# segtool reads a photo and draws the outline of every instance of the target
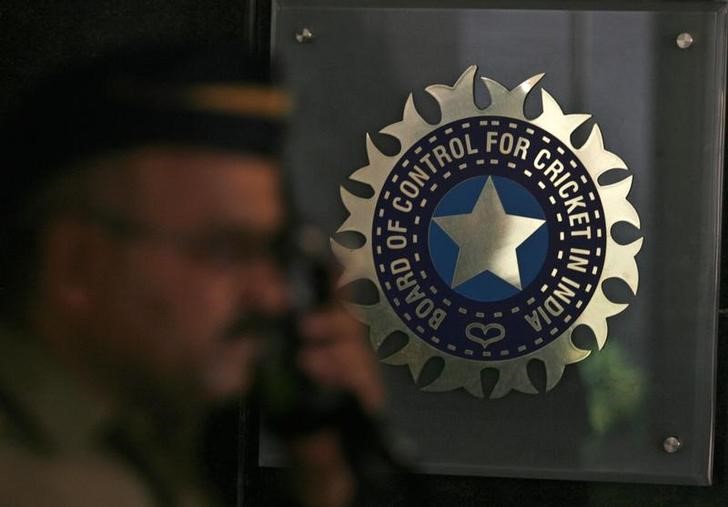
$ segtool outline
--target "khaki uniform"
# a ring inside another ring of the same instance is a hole
[[[150,422],[142,415],[122,409],[93,396],[59,366],[33,339],[0,330],[0,507],[87,506],[207,506],[216,504],[209,496],[203,494],[192,453],[183,451],[191,446],[178,446],[170,436],[177,432],[175,427],[165,428],[164,435],[152,431]]]

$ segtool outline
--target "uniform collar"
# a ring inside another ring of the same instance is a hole
[[[112,404],[84,385],[60,364],[35,336],[9,330],[4,326],[0,330],[0,388],[25,420],[33,426],[42,444],[52,450],[80,450],[95,446],[109,426],[114,412]]]

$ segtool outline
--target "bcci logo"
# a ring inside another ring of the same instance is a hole
[[[608,300],[601,285],[608,278],[622,278],[636,293],[639,273],[634,259],[643,240],[622,246],[612,238],[611,227],[622,220],[639,228],[639,217],[627,199],[632,176],[610,185],[599,185],[599,176],[611,169],[628,169],[620,158],[605,150],[599,128],[594,126],[590,136],[580,148],[571,144],[571,133],[590,117],[582,114],[565,115],[547,91],[542,91],[543,114],[529,121],[522,112],[526,97],[543,75],[535,76],[510,91],[491,79],[483,78],[492,99],[485,111],[475,106],[472,91],[477,68],[471,66],[453,86],[435,85],[427,90],[439,102],[443,118],[437,126],[427,123],[417,114],[411,95],[405,107],[403,120],[381,131],[399,138],[402,152],[392,158],[380,153],[368,138],[369,164],[350,177],[373,187],[374,196],[365,200],[342,189],[342,199],[351,215],[338,231],[357,231],[367,238],[362,248],[348,249],[332,241],[335,252],[346,268],[341,284],[364,277],[374,282],[380,295],[377,305],[356,307],[356,311],[370,328],[370,338],[376,348],[394,331],[404,331],[410,339],[405,347],[384,362],[408,365],[416,380],[426,361],[435,356],[445,360],[442,374],[424,389],[441,392],[462,387],[475,396],[484,397],[480,372],[487,367],[498,370],[498,382],[489,396],[497,399],[512,390],[537,393],[527,374],[527,363],[535,358],[545,363],[548,390],[557,385],[566,365],[580,361],[590,353],[573,345],[571,332],[582,323],[592,328],[600,349],[607,339],[607,319],[626,307]]]

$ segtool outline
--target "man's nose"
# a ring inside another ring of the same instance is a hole
[[[273,259],[261,259],[252,262],[247,271],[243,282],[246,291],[245,298],[248,304],[271,315],[283,314],[289,309],[291,302],[290,286],[284,271]]]

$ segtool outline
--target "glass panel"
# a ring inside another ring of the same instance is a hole
[[[724,65],[726,34],[725,4],[714,2],[669,3],[635,2],[624,8],[607,2],[578,2],[578,10],[553,2],[509,2],[496,8],[485,2],[449,2],[446,8],[412,2],[344,2],[299,2],[280,0],[274,5],[273,45],[299,101],[288,158],[303,213],[333,234],[348,215],[339,195],[339,185],[369,199],[372,190],[347,178],[368,163],[365,133],[385,155],[398,155],[401,143],[377,131],[400,121],[409,93],[422,116],[431,123],[440,122],[441,107],[424,89],[431,84],[453,84],[470,65],[478,65],[477,75],[490,77],[511,89],[538,73],[546,74],[525,102],[526,122],[539,116],[544,108],[538,87],[546,88],[566,113],[589,113],[593,117],[570,137],[574,147],[583,146],[595,121],[603,132],[605,147],[623,159],[634,179],[627,199],[639,213],[639,233],[622,223],[609,231],[621,244],[645,238],[637,257],[640,287],[635,297],[623,282],[603,287],[610,299],[630,304],[626,310],[608,319],[608,339],[600,351],[590,333],[576,332],[574,343],[593,352],[583,362],[567,365],[562,378],[545,393],[552,376],[538,360],[523,367],[539,395],[512,391],[497,399],[487,399],[497,381],[491,369],[478,378],[467,378],[471,391],[485,390],[484,400],[460,388],[446,393],[420,390],[438,375],[438,360],[427,363],[417,386],[406,365],[382,367],[391,392],[390,411],[395,425],[418,445],[421,467],[432,473],[696,484],[710,482],[714,413],[718,251],[722,178]],[[475,101],[484,108],[491,100],[484,84],[476,78]],[[273,445],[263,440],[260,464],[276,463]],[[678,452],[666,453],[664,443],[672,435],[681,441]],[[676,39],[681,32],[692,35],[692,46],[680,49]],[[618,180],[599,181],[599,189]],[[509,386],[524,387],[514,379]],[[383,348],[396,348],[391,340]]]

